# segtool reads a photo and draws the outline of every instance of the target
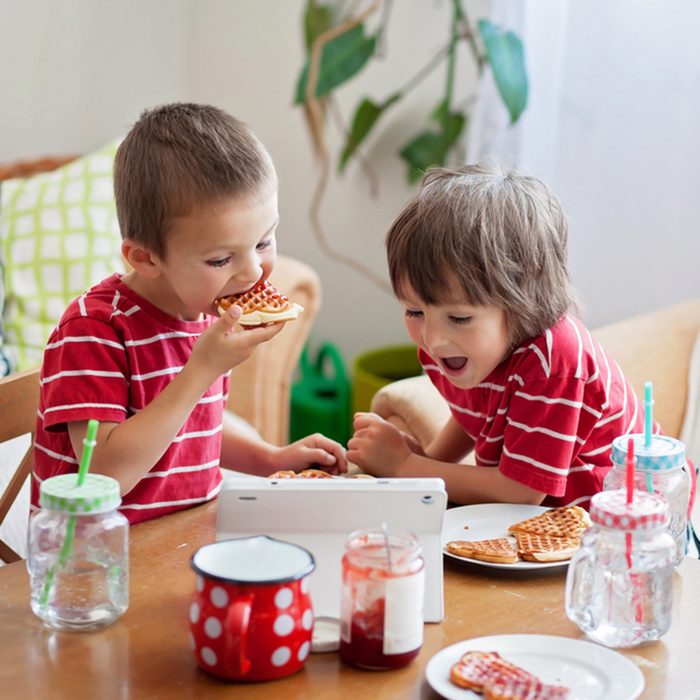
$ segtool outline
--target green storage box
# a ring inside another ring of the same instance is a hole
[[[353,413],[358,411],[365,412],[370,410],[371,401],[375,393],[384,386],[397,380],[422,374],[422,369],[418,360],[416,347],[412,345],[397,345],[380,348],[363,353],[356,358],[353,367],[354,374],[353,389]]]

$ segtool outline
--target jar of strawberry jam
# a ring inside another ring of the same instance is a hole
[[[401,668],[418,656],[423,640],[424,563],[421,548],[414,534],[383,529],[355,531],[349,535],[342,561],[341,624],[340,658],[345,662],[365,669],[381,670]]]

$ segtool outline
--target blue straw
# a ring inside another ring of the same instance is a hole
[[[652,397],[653,391],[653,386],[651,381],[646,381],[644,386],[645,428],[645,435],[644,444],[646,448],[650,447],[652,442],[653,420],[653,404],[654,402]]]

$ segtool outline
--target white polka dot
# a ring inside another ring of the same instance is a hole
[[[197,592],[201,592],[203,590],[204,586],[204,580],[202,576],[198,575],[196,577],[196,582],[195,587]]]
[[[286,664],[290,660],[291,656],[291,650],[287,647],[280,647],[273,652],[271,659],[271,663],[275,666],[280,667]]]
[[[278,609],[284,609],[288,608],[291,604],[293,599],[293,594],[291,588],[282,588],[276,593],[275,598],[275,604]]]
[[[216,639],[221,635],[222,631],[222,624],[216,617],[210,617],[206,619],[204,625],[204,629],[205,633],[209,638]]]
[[[189,637],[190,645],[193,650],[196,650],[196,641],[193,634],[191,633],[190,632]]]
[[[211,589],[210,594],[210,599],[213,605],[219,608],[225,607],[228,603],[228,595],[222,587],[216,586]]]
[[[301,590],[304,594],[308,594],[310,589],[310,580],[308,576],[301,580]]]
[[[299,649],[298,654],[298,659],[301,663],[306,659],[309,653],[310,643],[307,641],[302,644]]]
[[[196,602],[191,604],[190,611],[190,620],[192,624],[196,624],[198,622],[200,613],[199,605]]]
[[[294,620],[289,614],[283,614],[277,617],[273,625],[274,632],[279,636],[285,636],[290,634],[294,628]]]
[[[212,666],[216,665],[217,661],[217,657],[215,653],[211,648],[207,647],[203,647],[200,653],[203,660],[207,665]]]
[[[313,612],[309,607],[304,613],[302,619],[302,624],[305,630],[309,630],[313,627]]]

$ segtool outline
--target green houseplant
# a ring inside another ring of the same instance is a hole
[[[394,89],[389,86],[381,98],[362,97],[343,131],[343,146],[336,159],[339,174],[343,173],[348,163],[357,158],[367,175],[373,176],[370,164],[361,156],[362,146],[380,123],[388,124],[393,110],[424,78],[442,66],[445,71],[444,93],[430,114],[425,115],[421,130],[399,149],[398,156],[406,163],[408,181],[414,183],[431,165],[445,165],[458,146],[467,126],[471,102],[459,105],[454,97],[458,63],[458,46],[465,43],[468,48],[466,54],[475,64],[479,76],[489,67],[501,99],[514,124],[527,106],[528,86],[522,41],[513,32],[500,29],[488,20],[482,18],[474,25],[469,18],[461,0],[449,0],[450,9],[444,45],[425,66]],[[309,214],[316,239],[325,254],[351,267],[386,290],[387,284],[359,262],[334,250],[324,233],[319,214],[333,159],[328,148],[328,131],[333,126],[328,114],[335,103],[336,91],[370,67],[373,61],[383,57],[378,48],[392,19],[392,0],[375,0],[364,2],[349,2],[341,0],[306,0],[303,25],[306,56],[297,80],[294,101],[303,108],[314,150],[321,167]]]

